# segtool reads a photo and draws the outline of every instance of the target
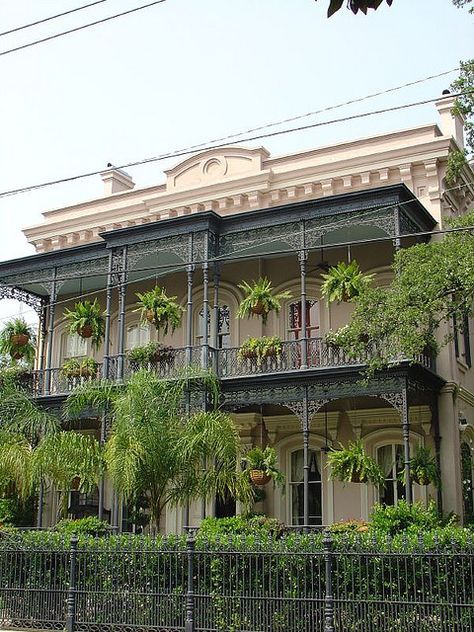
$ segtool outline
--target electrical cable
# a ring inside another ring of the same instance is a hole
[[[240,143],[248,142],[276,136],[278,136],[314,128],[366,117],[409,108],[438,101],[440,97],[425,100],[357,114],[330,120],[317,122],[304,126],[286,129],[253,136],[248,136],[238,141]],[[207,145],[204,143],[173,151],[153,157],[127,163],[113,167],[116,169],[123,169],[161,161],[172,158],[180,157],[194,153],[198,147],[202,151],[221,148],[227,146],[227,142],[211,145],[212,141]],[[14,195],[44,188],[55,185],[79,180],[101,174],[105,169],[100,169],[54,180],[0,192],[0,198]],[[450,96],[456,97],[471,93],[473,91],[464,91]],[[246,132],[242,132],[237,134],[229,136],[223,138],[227,141],[233,137],[242,135]],[[340,107],[336,105],[331,108],[333,109]],[[270,123],[268,128],[276,124]]]
[[[150,7],[159,4],[166,2],[168,0],[154,0],[153,2],[116,14],[91,22],[87,24],[72,28],[68,30],[55,34],[9,49],[0,52],[0,56],[4,56],[28,48],[35,46],[42,43],[56,39],[60,37],[86,29],[109,21]]]
[[[0,33],[0,37],[24,30],[29,28],[64,16],[70,14],[74,13],[79,11],[102,3],[109,0],[95,0],[95,1],[51,16],[37,20],[33,22],[16,27]]]

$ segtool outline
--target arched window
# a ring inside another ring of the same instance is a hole
[[[379,502],[384,505],[396,505],[399,500],[405,498],[405,484],[400,479],[400,474],[402,474],[404,469],[404,449],[402,444],[388,444],[378,448],[377,453],[377,462],[384,472],[385,478],[385,487],[379,489]]]
[[[75,358],[83,358],[87,356],[89,351],[88,339],[83,338],[77,334],[71,334],[65,333],[62,337],[61,342],[62,350],[61,354],[63,360]]]
[[[291,514],[291,523],[294,525],[304,525],[304,497],[303,468],[304,462],[302,449],[291,452],[290,457],[290,463],[289,474],[287,482]],[[310,525],[318,525],[322,524],[322,488],[321,465],[321,452],[318,450],[309,450],[309,482],[308,486],[309,522]]]
[[[287,310],[287,340],[297,340],[301,338],[301,301],[296,301],[289,304]],[[306,302],[306,314],[307,338],[318,337],[320,326],[319,303],[316,299],[308,299]]]
[[[126,351],[146,344],[150,341],[150,326],[140,323],[135,323],[128,326],[126,332]]]
[[[230,309],[228,305],[224,304],[219,307],[218,312],[217,335],[218,348],[229,348],[231,345],[230,318]],[[197,346],[202,344],[204,332],[204,309],[201,309],[198,315],[196,342]],[[211,335],[212,328],[211,326],[213,311],[211,307],[208,312],[208,321],[207,325],[208,329],[208,338],[209,344],[212,344]]]
[[[473,466],[471,449],[468,443],[464,442],[461,445],[461,467],[462,481],[463,499],[464,521],[467,524],[472,524],[474,521],[474,501],[473,478]]]

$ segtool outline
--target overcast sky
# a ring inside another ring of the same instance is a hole
[[[107,162],[122,164],[311,111],[456,67],[461,59],[473,57],[473,21],[466,11],[454,8],[450,0],[394,0],[391,9],[384,4],[377,12],[356,16],[344,9],[329,20],[325,17],[329,0],[167,0],[163,4],[0,58],[0,192],[105,167]],[[94,177],[0,200],[1,226],[0,236],[1,260],[33,253],[20,229],[39,222],[44,210],[100,196],[103,187],[99,176]],[[436,121],[435,107],[431,105],[264,140],[272,154],[284,153],[366,135]],[[109,0],[102,4],[21,32],[0,37],[0,51],[143,4],[147,0]],[[0,0],[0,32],[89,2],[85,0]],[[453,78],[455,74],[306,120],[311,122],[438,96]],[[177,160],[129,169],[138,187],[163,181],[162,170]],[[0,309],[2,317],[18,310],[5,303]]]

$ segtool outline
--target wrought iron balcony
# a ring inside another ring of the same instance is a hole
[[[198,346],[191,349],[177,348],[163,360],[147,364],[147,368],[163,378],[171,376],[188,365],[206,366],[214,370],[220,379],[295,372],[309,370],[323,370],[347,367],[364,366],[370,357],[369,353],[359,357],[350,356],[338,348],[328,344],[323,338],[312,338],[303,343],[299,341],[287,341],[282,343],[281,353],[262,358],[252,357],[242,357],[239,347],[220,349]],[[57,395],[66,395],[79,385],[91,380],[96,376],[83,376],[67,377],[59,367],[43,371],[34,371],[23,379],[23,384],[34,396]],[[113,356],[108,359],[108,376],[115,381],[121,377],[126,380],[141,367],[125,357]],[[426,368],[434,370],[434,362],[428,355],[421,355],[414,359],[416,363]],[[404,357],[394,358],[394,364],[408,360]],[[102,375],[102,365],[99,365],[97,377]]]

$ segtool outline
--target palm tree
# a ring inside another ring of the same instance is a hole
[[[154,529],[158,528],[163,509],[169,504],[183,505],[193,499],[229,494],[247,503],[252,499],[252,490],[248,481],[240,470],[241,447],[238,434],[229,415],[215,409],[210,412],[186,413],[186,398],[193,400],[193,393],[201,399],[205,389],[212,394],[216,403],[217,381],[210,372],[189,368],[185,373],[166,380],[160,379],[150,371],[142,370],[134,374],[126,385],[119,387],[103,381],[81,385],[69,397],[66,403],[66,413],[71,417],[92,406],[101,411],[108,409],[111,421],[111,432],[105,447],[105,464],[115,489],[127,499],[132,500],[145,494],[149,501],[151,521]]]

